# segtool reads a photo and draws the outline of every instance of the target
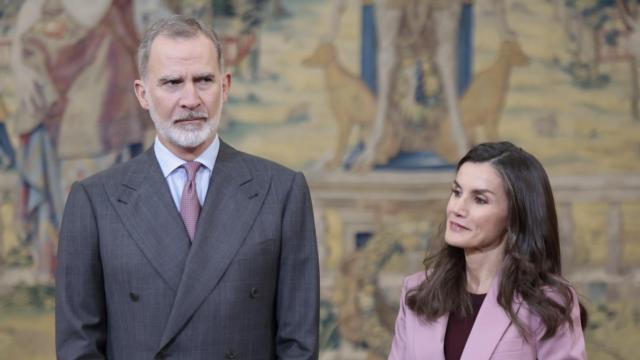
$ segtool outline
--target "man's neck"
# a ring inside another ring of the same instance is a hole
[[[216,134],[201,144],[197,146],[192,148],[188,147],[183,147],[173,144],[165,139],[159,137],[158,140],[170,151],[176,156],[186,161],[192,161],[199,157],[213,142],[216,136]]]

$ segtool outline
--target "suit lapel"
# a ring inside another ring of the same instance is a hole
[[[511,320],[501,306],[497,303],[497,298],[501,277],[499,274],[493,281],[491,287],[484,300],[467,341],[463,352],[461,356],[461,360],[482,360],[489,359],[509,326],[511,325]]]
[[[244,156],[221,141],[220,151],[218,155],[203,208],[199,218],[194,242],[188,256],[176,298],[161,341],[160,348],[164,347],[184,325],[198,307],[213,290],[216,286],[249,232],[268,191],[270,184],[270,176],[265,173],[251,174],[242,160]]]
[[[168,186],[157,161],[152,148],[139,158],[132,160],[131,170],[122,183],[115,183],[107,186],[107,193],[122,222],[129,233],[151,264],[172,289],[178,290],[184,266],[189,250],[189,242],[188,235],[169,191]]]

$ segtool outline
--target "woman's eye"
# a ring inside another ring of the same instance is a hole
[[[480,197],[476,197],[475,200],[476,203],[481,204],[486,204],[487,202],[488,201],[484,198]]]

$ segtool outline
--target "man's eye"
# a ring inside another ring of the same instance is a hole
[[[452,196],[459,197],[461,193],[459,189],[452,189],[451,192],[454,195]]]
[[[198,79],[198,83],[207,85],[213,82],[213,78],[209,77],[205,77],[205,78]]]

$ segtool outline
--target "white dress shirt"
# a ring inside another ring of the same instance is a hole
[[[178,211],[180,210],[180,201],[182,192],[187,179],[186,169],[182,165],[187,162],[174,154],[156,138],[154,144],[154,150],[156,157],[170,189],[171,194]],[[195,180],[198,199],[201,206],[204,204],[210,180],[212,176],[213,170],[219,151],[220,145],[220,141],[217,134],[214,140],[205,150],[201,155],[194,160],[203,164],[197,171]]]

